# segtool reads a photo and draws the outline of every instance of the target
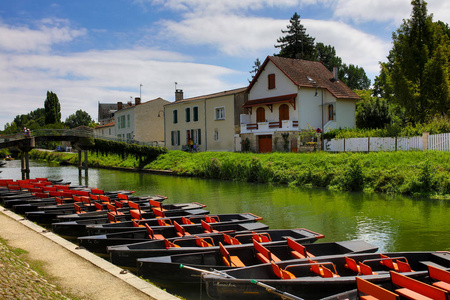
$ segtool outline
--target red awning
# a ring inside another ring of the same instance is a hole
[[[244,108],[248,108],[256,106],[267,105],[271,105],[275,104],[286,103],[295,101],[295,96],[296,98],[297,94],[288,94],[290,95],[286,95],[274,97],[264,98],[252,100],[248,101],[245,105],[243,105]]]

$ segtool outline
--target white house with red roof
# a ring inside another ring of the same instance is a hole
[[[278,150],[287,136],[290,149],[296,151],[300,132],[312,128],[318,131],[323,132],[333,128],[355,128],[355,102],[360,98],[336,76],[337,70],[331,72],[320,62],[310,61],[272,56],[268,56],[247,88],[248,102],[243,106],[248,112],[241,115],[241,127],[240,131],[242,140],[250,142],[251,150],[257,152],[270,152]]]

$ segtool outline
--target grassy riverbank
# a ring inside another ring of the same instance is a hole
[[[243,153],[207,152],[193,154],[180,151],[171,151],[159,156],[156,160],[144,167],[144,169],[163,170],[170,170],[179,175],[184,175],[218,179],[265,183],[287,184],[294,186],[320,187],[348,191],[361,191],[412,195],[417,196],[450,197],[450,153],[429,151],[425,152],[389,152],[367,153],[350,153],[332,154],[323,152],[317,153],[277,153],[265,154]],[[90,166],[107,167],[138,168],[138,161],[130,157],[124,160],[118,156],[104,156],[93,153],[88,157]],[[72,154],[46,153],[32,154],[33,158],[58,161],[69,159],[75,165],[78,157]]]

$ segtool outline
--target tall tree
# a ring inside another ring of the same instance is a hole
[[[75,112],[75,114],[73,114],[66,118],[65,123],[69,128],[74,128],[80,126],[89,126],[89,125],[92,121],[92,119],[90,115],[86,112],[80,109]]]
[[[297,58],[315,61],[321,61],[331,72],[335,66],[340,69],[339,78],[351,88],[361,90],[370,88],[370,82],[363,68],[356,66],[343,64],[342,59],[336,55],[336,51],[334,47],[330,45],[325,45],[321,43],[314,44],[315,39],[306,34],[306,28],[301,24],[299,15],[296,12],[290,20],[290,25],[286,25],[288,30],[280,30],[286,35],[277,39],[278,45],[274,46],[281,49],[277,56],[292,58]]]
[[[61,109],[58,97],[55,93],[47,91],[47,97],[44,103],[45,115],[45,124],[53,124],[60,123],[61,121]]]
[[[252,65],[252,70],[248,72],[251,74],[251,79],[248,81],[251,82],[259,70],[259,69],[261,65],[261,60],[260,62],[259,58],[256,58],[256,59],[253,66]]]
[[[396,103],[405,109],[406,117],[415,122],[422,122],[434,117],[435,113],[446,114],[449,107],[449,71],[450,45],[448,32],[448,27],[441,22],[432,23],[432,15],[427,14],[427,3],[422,0],[413,0],[411,18],[403,21],[402,25],[393,34],[393,46],[388,56],[388,62],[381,65],[381,71],[375,82],[376,93],[381,94],[387,99]]]
[[[350,64],[351,65],[342,64],[339,70],[339,79],[343,81],[346,85],[352,89],[363,90],[370,88],[370,80],[367,76],[363,68]]]
[[[335,66],[339,67],[342,66],[342,59],[338,56],[336,55],[336,51],[334,47],[330,45],[324,45],[323,43],[317,42],[315,48],[316,46],[316,50],[317,56],[315,60],[321,61],[328,70],[332,71]]]
[[[290,25],[287,25],[287,30],[281,30],[282,33],[286,35],[277,39],[278,45],[275,45],[276,48],[280,48],[280,52],[278,56],[289,58],[298,58],[308,60],[315,60],[316,54],[314,43],[315,39],[306,34],[306,30],[300,21],[300,17],[296,12],[290,20]]]

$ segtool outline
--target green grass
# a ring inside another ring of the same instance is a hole
[[[280,184],[286,184],[291,186],[316,187],[347,191],[358,191],[409,195],[421,197],[429,197],[445,199],[450,197],[450,153],[446,152],[428,151],[377,152],[365,153],[342,153],[334,154],[325,152],[311,153],[273,153],[267,154],[215,152],[188,153],[181,151],[171,151],[161,155],[154,161],[144,166],[144,169],[161,170],[170,170],[179,175],[237,181]],[[132,156],[124,157],[117,155],[98,155],[94,152],[89,152],[89,166],[96,167],[139,168],[139,160]],[[45,152],[33,150],[30,155],[34,159],[39,159],[58,162],[67,160],[75,165],[79,162],[76,154]]]
[[[388,193],[444,198],[450,194],[450,153],[430,151],[424,152],[387,152],[365,153],[345,153],[333,154],[324,152],[299,154],[293,153],[275,153],[267,154],[215,152],[193,153],[187,153],[179,151],[171,151],[160,156],[153,162],[149,164],[144,168],[159,170],[171,170],[178,174],[229,180],[267,183],[288,184],[292,186],[307,186],[327,188],[348,191],[358,191]]]

